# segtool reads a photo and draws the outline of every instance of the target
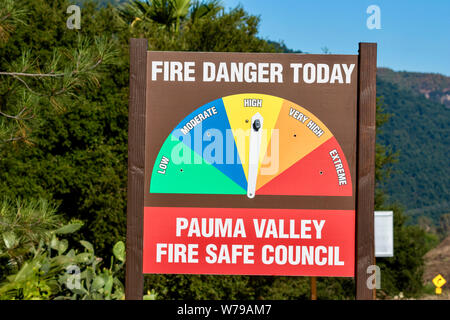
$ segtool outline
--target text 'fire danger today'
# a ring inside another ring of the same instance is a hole
[[[194,61],[152,61],[151,66],[151,81],[184,82],[192,82],[196,81],[211,82],[252,83],[281,83],[288,82],[304,84],[350,84],[352,81],[352,74],[355,68],[355,64],[344,64],[338,63],[334,64],[316,63],[291,63],[285,68],[282,63],[259,62],[203,62],[199,71]]]

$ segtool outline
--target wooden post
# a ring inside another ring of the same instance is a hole
[[[376,79],[377,43],[359,43],[358,104],[358,124],[357,155],[357,179],[356,202],[356,261],[355,265],[356,295],[357,300],[373,300],[373,289],[369,289],[366,282],[368,277],[367,270],[368,267],[375,264],[374,255],[374,205],[375,171],[376,103]]]
[[[147,39],[130,39],[130,83],[128,139],[128,182],[127,223],[126,262],[125,296],[127,300],[141,300],[143,296],[143,222],[144,196],[145,134],[146,91],[147,55]]]
[[[311,288],[311,300],[317,300],[317,292],[316,281],[316,277],[312,277],[310,278]]]

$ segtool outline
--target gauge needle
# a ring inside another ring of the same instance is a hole
[[[263,123],[263,119],[259,112],[252,117],[251,124],[250,138],[249,155],[248,182],[247,193],[248,198],[252,198],[255,196],[256,182],[257,178],[259,161],[261,140]]]

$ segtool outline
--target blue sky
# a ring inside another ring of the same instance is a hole
[[[450,0],[314,0],[222,0],[222,4],[228,9],[241,4],[248,13],[261,16],[259,36],[263,38],[278,41],[283,40],[287,47],[310,53],[323,53],[322,48],[327,47],[331,53],[342,54],[357,54],[358,42],[378,42],[378,66],[391,68],[397,71],[410,71],[439,73],[450,76]],[[380,8],[381,18],[381,29],[368,30],[366,23],[367,19],[371,15],[365,12],[370,5],[376,5]]]

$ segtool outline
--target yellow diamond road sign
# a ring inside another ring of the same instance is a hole
[[[433,283],[436,287],[436,294],[440,294],[442,293],[442,289],[441,288],[446,282],[442,275],[438,274],[432,281]]]

